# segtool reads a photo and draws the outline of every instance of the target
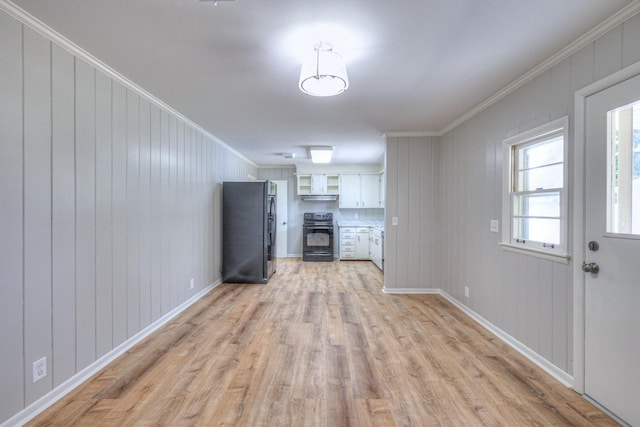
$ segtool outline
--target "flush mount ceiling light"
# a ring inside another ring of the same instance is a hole
[[[309,151],[310,151],[311,158],[313,163],[330,163],[332,156],[332,146],[321,146],[319,147],[310,147]]]
[[[319,96],[323,97],[336,95],[345,91],[349,85],[346,69],[343,59],[338,53],[334,52],[331,44],[322,42],[314,45],[314,54],[305,60],[302,66],[299,84],[300,89],[305,93],[314,96]]]

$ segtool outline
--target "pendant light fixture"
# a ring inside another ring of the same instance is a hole
[[[303,63],[299,82],[300,89],[305,93],[314,96],[319,96],[323,97],[336,95],[345,91],[349,85],[346,69],[343,59],[338,53],[334,52],[331,44],[323,42],[314,45],[314,54]]]

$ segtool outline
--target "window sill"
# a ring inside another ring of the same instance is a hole
[[[522,247],[513,245],[509,243],[504,243],[499,243],[503,250],[539,258],[547,260],[554,262],[565,264],[569,264],[571,257],[568,253],[557,253],[547,252],[540,250]]]

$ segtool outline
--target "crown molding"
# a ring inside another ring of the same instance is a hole
[[[640,0],[633,0],[633,1],[589,31],[538,65],[528,72],[521,76],[505,87],[436,133],[442,136],[489,107],[527,83],[568,58],[601,37],[606,33],[614,29],[640,12]]]
[[[406,132],[385,132],[381,135],[386,138],[395,137],[432,137],[441,136],[440,132],[428,131],[422,131],[414,132],[408,131]]]
[[[0,0],[0,11],[4,11],[9,15],[61,47],[73,55],[81,59],[139,95],[147,99],[154,104],[189,125],[228,150],[254,167],[258,168],[258,165],[214,135],[147,91],[130,80],[111,67],[106,64],[59,33],[9,0]]]
[[[606,33],[620,25],[640,12],[640,0],[633,0],[632,2],[568,45],[479,104],[438,131],[402,132],[383,132],[382,137],[435,137],[444,135],[491,106],[518,89],[595,41]],[[191,120],[122,75],[45,24],[8,0],[0,0],[0,9],[54,42],[74,55],[86,61],[109,76],[195,128],[253,166],[258,168],[258,165]]]

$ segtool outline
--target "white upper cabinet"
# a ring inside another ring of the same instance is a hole
[[[340,177],[340,187],[339,208],[358,208],[360,201],[360,175],[356,174],[342,174]]]
[[[377,208],[382,207],[380,200],[380,178],[378,174],[342,174],[340,177],[340,193],[339,208]]]
[[[326,175],[322,175],[314,174],[311,179],[311,194],[318,195],[325,195],[327,190],[327,179]]]
[[[297,175],[297,183],[298,195],[339,195],[339,175],[313,174],[306,174],[304,175]]]
[[[360,175],[361,183],[360,181],[361,195],[361,208],[377,208],[381,207],[380,200],[380,182],[378,173],[371,175]]]

